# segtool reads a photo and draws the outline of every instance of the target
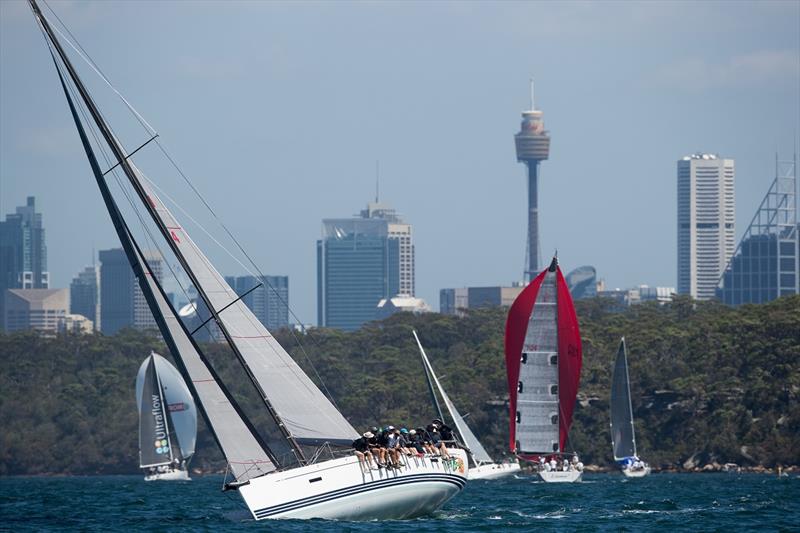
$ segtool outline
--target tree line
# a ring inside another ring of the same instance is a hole
[[[620,310],[608,299],[576,301],[583,343],[584,363],[569,447],[580,453],[585,463],[604,465],[612,463],[609,424],[609,395],[612,363],[621,337],[626,336],[639,453],[653,465],[664,467],[713,462],[771,466],[800,463],[800,295],[765,304],[729,308],[715,302],[696,302],[682,296],[665,305],[643,304]],[[33,474],[98,474],[135,473],[138,468],[138,422],[134,390],[137,368],[152,349],[171,359],[159,336],[127,329],[115,335],[68,335],[49,338],[32,332],[0,335],[0,475]],[[415,328],[445,389],[489,452],[499,460],[507,450],[508,412],[503,346],[505,308],[469,310],[464,316],[399,314],[351,332],[315,328],[303,334],[282,329],[275,336],[315,381],[318,375],[341,411],[360,432],[371,425],[421,425],[435,416],[412,332]],[[266,436],[274,434],[264,409],[259,409],[231,352],[223,345],[206,345],[210,359]],[[201,420],[194,466],[206,471],[224,470],[224,460]]]

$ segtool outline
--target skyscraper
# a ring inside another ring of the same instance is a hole
[[[776,160],[776,176],[744,234],[723,275],[719,281],[718,296],[727,305],[737,305],[749,303],[764,303],[782,296],[800,293],[800,231],[797,222],[796,175],[796,159],[791,161]]]
[[[265,327],[271,330],[289,326],[288,310],[289,300],[289,283],[288,276],[266,276],[261,277],[251,276],[225,277],[225,281],[240,295],[242,300]]]
[[[597,282],[596,269],[592,266],[587,265],[576,268],[566,275],[565,280],[568,286],[572,296],[576,300],[597,297]]]
[[[734,232],[735,226],[734,173],[734,160],[720,158],[716,155],[697,153],[683,158],[677,162],[678,234],[678,284],[677,289],[679,294],[687,294],[697,299],[704,300],[714,297],[720,276],[733,255],[735,247]]]
[[[141,291],[137,280],[122,248],[107,250],[101,250],[98,255],[101,263],[100,272],[100,323],[104,334],[113,334],[126,327],[131,327],[139,329],[155,329],[156,325],[151,312]],[[145,253],[146,258],[157,279],[162,277],[162,263],[159,256]]]
[[[517,160],[526,164],[528,177],[528,254],[525,275],[525,281],[533,279],[538,272],[539,260],[538,195],[538,175],[539,163],[549,157],[550,138],[549,132],[544,129],[543,112],[535,109],[533,90],[533,84],[531,80],[531,109],[522,113],[522,120],[520,132],[515,135],[515,140]]]
[[[0,317],[3,317],[4,299],[3,294],[6,289],[20,288],[25,289],[45,289],[49,287],[49,274],[47,270],[47,259],[45,239],[45,232],[42,221],[42,214],[35,211],[35,197],[28,197],[26,205],[17,207],[15,213],[7,215],[5,221],[0,222]]]
[[[376,307],[381,299],[390,298],[399,294],[414,295],[414,251],[412,225],[406,223],[387,205],[376,202],[370,204],[356,217],[345,219],[323,219],[323,238],[317,242],[318,322],[320,326],[353,330],[374,319]]]
[[[99,270],[95,265],[87,267],[76,276],[72,281],[70,287],[70,313],[82,315],[93,322],[95,331],[100,331],[101,327],[99,321],[100,316],[99,309],[100,302],[99,297]]]

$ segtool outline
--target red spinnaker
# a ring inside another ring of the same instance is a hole
[[[570,292],[561,271],[557,266],[556,277],[558,325],[559,377],[559,402],[560,406],[559,427],[559,441],[560,451],[564,450],[572,418],[579,385],[582,362],[582,350],[578,322]],[[548,268],[535,277],[514,301],[508,313],[505,335],[505,352],[509,397],[509,443],[511,452],[516,454],[516,429],[517,389],[519,381],[521,358],[528,325],[540,287]]]
[[[559,430],[560,451],[564,451],[569,430],[571,424],[579,386],[582,363],[582,348],[578,322],[571,295],[560,268],[557,268],[558,331],[559,361],[559,383],[560,425]]]

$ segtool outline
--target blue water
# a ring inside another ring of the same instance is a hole
[[[381,522],[381,532],[486,531],[499,529],[589,531],[636,531],[658,529],[666,531],[735,531],[765,529],[773,531],[800,531],[800,476],[779,478],[767,475],[691,474],[655,474],[640,480],[627,480],[617,474],[587,474],[581,484],[544,484],[528,476],[496,481],[470,482],[464,491],[433,516],[414,520]],[[145,483],[139,476],[110,476],[102,477],[0,478],[0,529],[27,531],[66,529],[114,531],[209,531],[222,529],[238,531],[370,531],[376,529],[376,523],[284,520],[256,522],[250,519],[237,494],[220,492],[221,477],[203,477],[187,482]]]

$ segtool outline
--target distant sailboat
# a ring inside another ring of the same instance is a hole
[[[140,421],[139,430],[140,466],[146,473],[145,480],[189,480],[188,464],[195,451],[197,427],[197,414],[195,405],[190,392],[179,372],[165,359],[154,352],[140,366],[136,382],[136,395]]]
[[[156,134],[142,146],[128,153],[108,124],[35,0],[28,0],[45,38],[81,141],[111,220],[160,332],[229,466],[224,489],[237,490],[255,519],[278,518],[317,518],[354,520],[404,519],[430,514],[456,495],[466,484],[467,456],[463,450],[451,450],[452,461],[433,461],[429,458],[410,457],[397,469],[364,470],[350,448],[358,433],[331,401],[289,355],[229,285],[156,192],[153,183],[134,165],[133,156],[156,138]],[[217,372],[214,364],[195,336],[204,326],[190,330],[173,305],[121,211],[108,183],[113,179],[124,188],[125,200],[135,212],[135,227],[147,224],[149,242],[155,242],[181,271],[197,291],[198,300],[209,312],[208,322],[218,329],[228,351],[230,364],[256,404],[253,408],[269,415],[258,429]],[[104,172],[97,157],[97,151],[108,157],[109,169]],[[276,453],[271,437],[289,450],[286,454]]]
[[[521,458],[539,463],[541,467],[539,474],[545,482],[573,482],[582,479],[582,467],[574,454],[565,454],[565,449],[578,391],[582,361],[582,350],[578,323],[570,293],[555,257],[549,267],[534,278],[515,300],[508,313],[505,336],[505,351],[509,392],[510,422],[509,427],[511,451]],[[555,464],[556,459],[562,459],[567,465]]]
[[[469,453],[470,463],[467,478],[471,480],[483,479],[485,480],[498,478],[521,471],[518,462],[495,463],[466,423],[446,393],[438,379],[427,356],[416,331],[412,331],[418,345],[434,406],[440,417],[443,417],[433,388],[434,383],[439,392],[454,424],[457,432],[460,436]]]
[[[613,371],[611,394],[611,431],[614,459],[620,467],[625,477],[644,477],[651,472],[650,466],[640,460],[637,454],[630,389],[630,383],[627,359],[626,343],[623,336],[618,350]]]

